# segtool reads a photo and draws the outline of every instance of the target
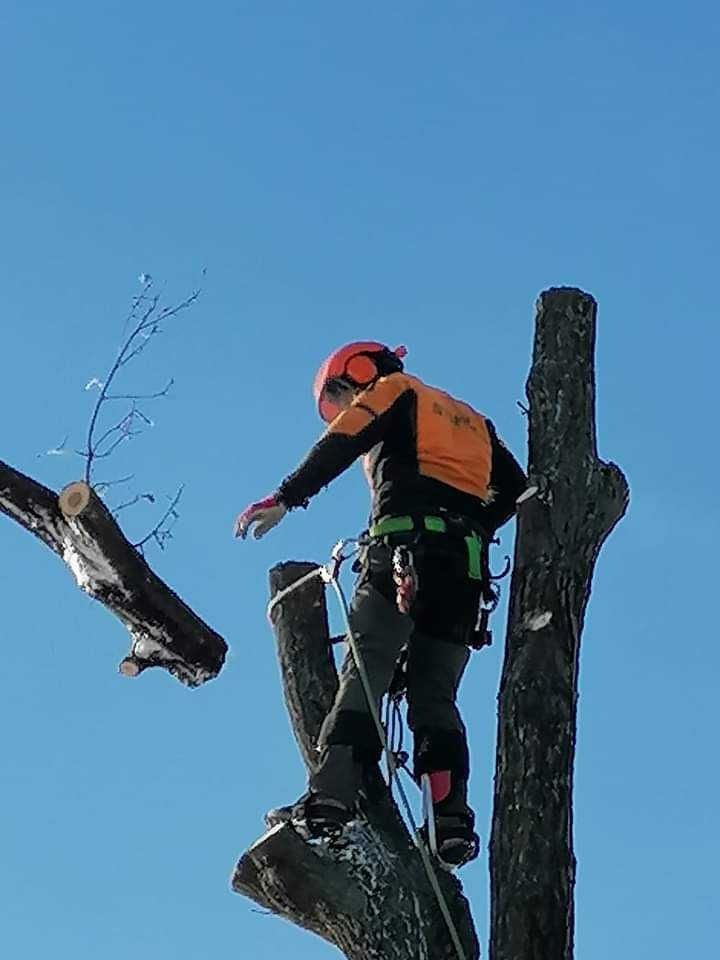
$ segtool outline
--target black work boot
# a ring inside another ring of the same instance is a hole
[[[442,864],[452,869],[462,866],[479,856],[480,844],[479,838],[474,829],[474,815],[447,815],[435,814],[435,826],[437,850],[437,855]]]
[[[355,811],[340,801],[324,794],[308,791],[293,804],[273,809],[266,814],[265,821],[269,827],[284,823],[291,823],[312,838],[337,837],[341,834],[345,826],[354,819]]]
[[[422,834],[432,854],[436,856],[441,866],[451,869],[461,866],[478,856],[480,845],[479,838],[474,830],[475,817],[467,802],[467,780],[462,777],[454,776],[450,770],[425,773],[421,778],[421,787],[423,791],[425,818]]]

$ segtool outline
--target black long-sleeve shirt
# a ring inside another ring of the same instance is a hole
[[[427,515],[442,509],[464,516],[491,534],[515,513],[515,501],[527,484],[526,475],[508,448],[499,439],[492,422],[466,404],[400,371],[382,378],[356,396],[351,406],[336,418],[299,467],[282,482],[277,494],[288,508],[303,505],[361,456],[372,493],[372,521],[390,516]]]

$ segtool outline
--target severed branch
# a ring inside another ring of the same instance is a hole
[[[36,536],[63,559],[82,590],[105,606],[123,622],[132,637],[132,649],[119,668],[125,676],[136,676],[149,667],[163,667],[184,684],[193,688],[216,676],[222,667],[227,649],[225,641],[189,608],[166,583],[154,574],[136,547],[128,542],[108,508],[83,480],[63,488],[59,495],[0,461],[0,510]]]
[[[77,451],[85,460],[85,480],[70,484],[59,495],[0,461],[0,509],[42,540],[67,563],[79,586],[118,616],[132,635],[131,651],[119,667],[125,676],[136,676],[149,667],[162,666],[187,686],[196,686],[217,675],[228,651],[224,640],[203,621],[150,569],[143,556],[147,543],[154,542],[162,549],[172,536],[182,485],[155,526],[135,544],[128,541],[116,521],[120,513],[142,501],[156,502],[153,493],[131,495],[111,512],[100,499],[101,494],[134,480],[133,475],[91,484],[95,461],[108,459],[121,444],[142,432],[142,425],[153,425],[139,403],[166,397],[173,383],[171,379],[161,391],[133,394],[115,393],[110,391],[120,371],[144,350],[166,322],[194,304],[200,293],[199,289],[175,305],[161,308],[159,294],[152,293],[152,279],[143,273],[141,294],[134,298],[123,330],[127,335],[104,383],[93,377],[85,388],[98,387],[99,395],[90,418],[85,451]],[[104,405],[122,400],[131,404],[121,419],[102,430],[100,423]],[[47,456],[64,454],[67,437],[59,447],[47,452]]]
[[[563,288],[547,290],[538,300],[533,363],[527,385],[530,440],[529,461],[530,490],[520,505],[505,654],[500,691],[493,827],[490,848],[491,892],[491,960],[573,960],[575,859],[572,832],[572,801],[580,640],[594,567],[602,545],[626,510],[629,496],[627,481],[618,466],[599,460],[596,437],[594,356],[597,306],[593,298],[578,289]]]
[[[361,798],[361,816],[340,841],[306,840],[289,824],[274,824],[239,860],[232,879],[232,887],[266,909],[312,931],[338,947],[351,960],[458,960],[415,846],[377,767],[368,775]],[[331,707],[338,681],[332,656],[323,584],[316,578],[289,595],[274,609],[273,620],[286,704],[294,733],[309,773],[317,761],[317,740],[323,719]],[[468,905],[458,880],[438,868],[438,878],[462,940],[467,960],[478,960],[479,947]],[[289,563],[276,566],[269,574],[272,596],[313,569],[313,564]]]

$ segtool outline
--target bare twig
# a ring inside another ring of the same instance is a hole
[[[45,451],[45,452],[36,454],[38,458],[53,456],[61,456],[69,453],[66,446],[69,438],[67,433],[60,444]]]
[[[105,401],[125,400],[152,400],[162,398],[167,396],[171,388],[174,384],[174,378],[171,378],[163,390],[149,394],[116,394],[112,395],[106,394]]]
[[[135,505],[144,500],[153,504],[155,503],[155,496],[151,493],[146,493],[142,494],[137,494],[129,500],[124,502],[113,508],[111,512],[115,517],[122,511]]]
[[[107,457],[124,440],[134,436],[139,435],[140,431],[132,431],[133,422],[138,413],[134,404],[130,410],[118,423],[107,429],[99,439],[95,442],[92,459],[101,459]],[[101,452],[99,448],[115,434],[119,432],[121,436],[113,441],[109,450]],[[87,453],[80,452],[81,456],[88,457]]]
[[[124,441],[138,435],[132,428],[136,420],[152,426],[152,421],[137,406],[137,401],[158,399],[167,395],[173,383],[171,379],[163,390],[148,394],[112,394],[110,389],[121,369],[142,353],[154,337],[162,332],[162,324],[192,306],[200,295],[200,287],[176,305],[160,308],[160,294],[149,294],[154,281],[149,276],[142,274],[143,290],[134,298],[122,332],[125,338],[107,377],[104,382],[94,377],[87,386],[97,386],[99,391],[89,424],[85,451],[81,454],[85,460],[85,482],[91,483],[93,465],[96,460],[106,458]],[[103,433],[99,440],[95,436],[101,412],[106,403],[119,400],[131,401],[130,411],[123,418]],[[107,450],[100,449],[109,439],[114,438]],[[131,332],[125,336],[129,327]]]
[[[134,479],[134,474],[113,480],[96,483],[94,487],[95,491],[99,496],[102,496],[111,488],[122,485],[131,481]]]
[[[176,508],[184,489],[184,485],[181,485],[171,502],[165,513],[153,529],[140,541],[132,545],[142,553],[144,547],[150,540],[154,540],[161,549],[164,549],[165,543],[168,539],[172,539],[172,529],[175,523],[179,518]]]
[[[44,456],[74,453],[85,460],[84,481],[100,496],[105,497],[111,489],[128,483],[135,478],[133,474],[92,484],[93,471],[99,461],[109,459],[120,446],[144,433],[145,428],[155,426],[144,405],[168,396],[175,381],[171,377],[161,389],[135,393],[114,389],[122,370],[145,350],[153,338],[162,333],[170,320],[196,303],[201,293],[200,286],[179,302],[166,306],[161,305],[162,291],[155,291],[153,278],[144,272],[140,277],[141,291],[132,300],[122,328],[121,344],[106,378],[91,377],[85,385],[85,391],[98,391],[88,425],[84,449],[67,448],[68,437],[58,446],[47,451]],[[178,518],[177,506],[183,490],[182,486],[170,502],[168,508],[153,529],[134,546],[141,555],[149,542],[155,542],[162,550],[172,535],[172,529]],[[131,492],[109,512],[114,517],[143,501],[157,503],[153,493]],[[102,421],[106,406],[113,403],[126,403],[125,411],[107,425]]]

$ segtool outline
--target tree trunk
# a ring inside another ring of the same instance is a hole
[[[594,354],[597,307],[592,297],[578,290],[561,288],[544,292],[538,301],[533,363],[527,386],[529,406],[529,480],[538,492],[520,505],[505,654],[499,697],[499,720],[493,821],[490,849],[491,893],[491,960],[571,960],[573,955],[575,862],[572,833],[572,797],[580,639],[594,566],[602,544],[627,509],[629,491],[621,469],[598,458],[596,440]]]
[[[274,825],[239,860],[232,881],[233,889],[273,912],[312,931],[338,947],[349,960],[459,960],[418,853],[379,772],[368,779],[361,798],[361,817],[339,842],[305,840],[291,825]],[[313,769],[317,755],[316,744],[322,721],[332,705],[338,681],[332,656],[323,584],[317,578],[300,587],[275,607],[273,619],[287,708],[308,772]],[[439,869],[436,874],[461,939],[466,960],[478,960],[479,947],[470,912],[458,880]],[[312,570],[314,565],[290,563],[273,568],[270,579],[272,596]]]
[[[223,664],[227,648],[225,641],[190,609],[150,568],[141,554],[127,540],[107,508],[87,484],[80,482],[69,485],[59,495],[0,461],[0,509],[40,539],[64,560],[80,588],[116,615],[126,626],[133,641],[130,653],[119,666],[123,675],[136,676],[149,667],[163,667],[184,684],[194,688],[217,675]]]

